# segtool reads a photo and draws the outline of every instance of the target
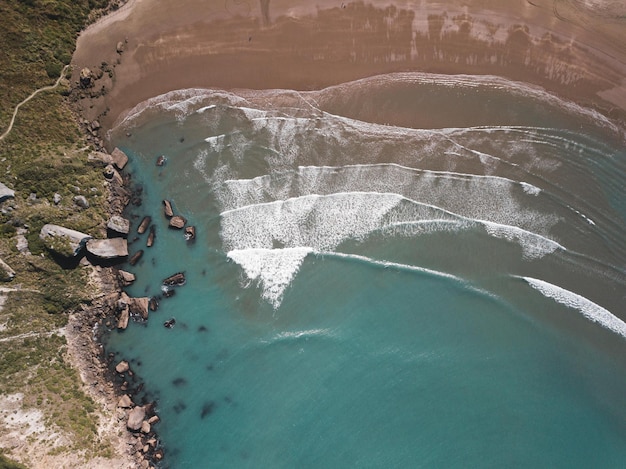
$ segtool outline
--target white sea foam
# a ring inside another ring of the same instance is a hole
[[[282,301],[284,293],[297,273],[305,257],[310,253],[311,249],[304,247],[276,249],[253,249],[233,250],[227,253],[228,257],[241,266],[249,280],[259,282],[262,289],[262,297],[275,308],[279,307]]]
[[[533,288],[541,293],[545,296],[554,300],[557,302],[570,308],[578,310],[583,316],[609,330],[626,338],[626,323],[604,308],[582,296],[575,293],[539,279],[528,277],[520,277],[524,280]]]
[[[559,220],[554,207],[548,207],[552,200],[528,200],[527,194],[540,195],[540,189],[527,183],[522,184],[503,177],[460,173],[445,171],[426,171],[391,163],[348,165],[337,167],[325,167],[302,166],[294,170],[281,171],[247,180],[228,180],[216,190],[216,194],[222,206],[227,209],[285,199],[302,195],[318,194],[325,195],[337,192],[364,192],[397,193],[408,199],[435,206],[461,216],[515,226],[526,230],[548,235],[550,230]]]

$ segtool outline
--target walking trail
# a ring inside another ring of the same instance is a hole
[[[0,141],[2,141],[11,131],[13,127],[19,108],[37,95],[41,92],[50,90],[54,89],[59,86],[66,72],[70,65],[66,65],[62,70],[60,76],[56,81],[54,85],[50,85],[37,89],[21,102],[17,104],[15,108],[9,125],[5,132],[0,136]]]

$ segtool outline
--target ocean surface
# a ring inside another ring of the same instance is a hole
[[[122,332],[112,330],[106,337],[106,349],[127,360],[143,384],[144,400],[156,400],[161,422],[156,426],[165,455],[164,468],[228,467],[275,468],[386,467],[623,467],[626,457],[626,153],[623,133],[603,116],[528,86],[498,78],[405,73],[374,77],[315,92],[181,89],[138,105],[110,134],[111,142],[128,153],[134,188],[141,188],[141,205],[130,205],[126,214],[133,222],[130,252],[146,251],[137,266],[122,266],[138,276],[128,295],[159,297],[159,309]],[[180,230],[169,229],[161,206],[164,198],[196,229],[196,240],[187,242]],[[157,238],[153,247],[145,248],[146,236],[134,234],[144,215],[151,215]],[[166,299],[161,281],[182,270],[188,280]],[[171,329],[162,324],[172,317],[177,321]],[[155,165],[159,155],[166,156],[165,166]],[[382,115],[389,121],[372,122],[370,117]]]

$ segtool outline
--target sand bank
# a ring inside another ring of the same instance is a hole
[[[313,90],[373,75],[402,71],[495,75],[540,86],[563,97],[594,108],[614,119],[626,120],[626,51],[620,46],[626,42],[626,7],[613,2],[537,0],[533,1],[455,0],[444,2],[409,0],[390,6],[390,2],[376,0],[369,2],[259,0],[255,1],[153,0],[134,0],[89,28],[79,38],[73,61],[75,81],[84,66],[96,71],[105,61],[113,71],[95,84],[101,94],[78,100],[84,115],[90,119],[98,118],[107,129],[125,112],[150,97],[176,89],[198,87]],[[118,53],[115,46],[124,41],[124,52]]]

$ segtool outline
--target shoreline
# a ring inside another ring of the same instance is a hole
[[[98,119],[106,132],[133,107],[147,99],[173,90],[191,88],[317,90],[370,76],[412,71],[447,74],[492,75],[537,86],[562,98],[596,110],[624,127],[626,117],[626,54],[615,45],[617,39],[626,40],[622,19],[609,19],[595,13],[592,23],[582,23],[576,8],[565,5],[548,10],[549,0],[530,3],[519,0],[504,5],[486,0],[475,0],[469,4],[451,0],[444,5],[434,2],[404,2],[402,7],[390,7],[384,2],[357,3],[322,2],[316,9],[303,2],[249,2],[236,8],[207,6],[199,0],[183,0],[183,5],[167,0],[154,9],[149,0],[141,0],[126,5],[124,14],[95,25],[79,37],[73,60],[75,82],[84,67],[95,71],[104,61],[112,67],[112,73],[96,80],[93,87],[102,91],[97,95],[77,99],[77,105],[89,120]]]

